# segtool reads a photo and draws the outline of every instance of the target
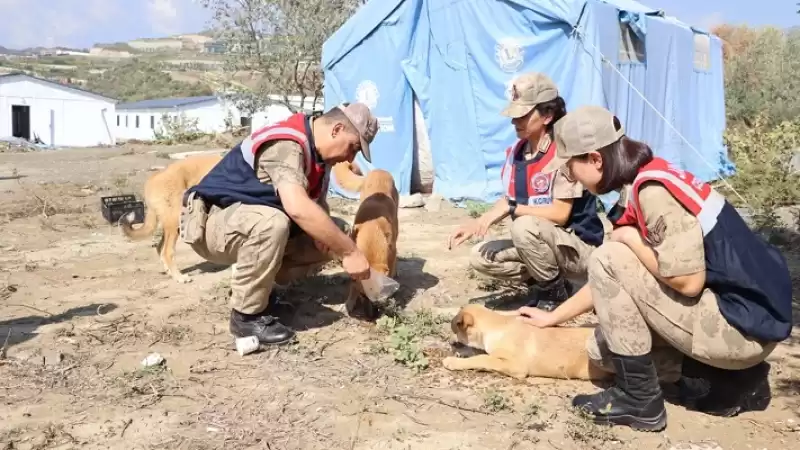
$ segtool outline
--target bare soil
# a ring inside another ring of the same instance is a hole
[[[0,154],[0,393],[0,449],[427,449],[566,449],[611,448],[779,449],[797,444],[800,430],[800,333],[781,345],[771,356],[771,403],[767,409],[724,420],[668,405],[669,424],[665,433],[651,434],[593,426],[568,410],[572,395],[599,389],[590,383],[536,379],[520,382],[490,374],[448,372],[440,366],[441,358],[450,354],[448,322],[460,305],[505,294],[507,288],[477,279],[468,269],[468,245],[448,252],[446,238],[469,214],[446,204],[439,213],[418,209],[401,209],[401,224],[398,304],[404,308],[404,325],[370,325],[345,317],[337,310],[346,292],[346,278],[336,265],[282,292],[297,308],[291,322],[299,331],[298,344],[239,357],[227,329],[227,294],[230,269],[207,264],[182,243],[177,247],[177,261],[194,282],[180,286],[163,273],[152,241],[129,242],[100,214],[100,196],[139,192],[152,167],[169,164],[164,154],[196,148],[138,146]],[[141,360],[156,351],[166,359],[163,366],[143,369]],[[334,213],[351,220],[356,205],[336,201]],[[795,268],[794,252],[787,251]]]

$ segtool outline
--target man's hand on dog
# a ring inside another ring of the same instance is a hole
[[[533,307],[522,307],[511,313],[518,315],[523,322],[541,328],[551,327],[555,325],[554,317],[552,313]]]
[[[356,249],[356,250],[344,256],[342,260],[342,265],[344,269],[354,280],[359,281],[368,279],[370,275],[370,266],[368,261],[365,256],[361,251]]]

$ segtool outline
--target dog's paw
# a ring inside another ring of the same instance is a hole
[[[447,357],[442,360],[442,366],[448,370],[458,370],[460,362],[460,358],[456,357]]]
[[[185,275],[180,274],[182,275],[177,275],[172,278],[178,283],[181,284],[191,283],[192,279],[190,276]]]

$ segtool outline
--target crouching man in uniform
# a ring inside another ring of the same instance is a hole
[[[344,161],[351,162],[359,150],[370,161],[369,145],[378,131],[377,120],[366,105],[355,103],[340,105],[323,114],[307,115],[299,112],[283,121],[257,130],[235,147],[195,186],[186,191],[181,217],[181,236],[203,259],[220,264],[235,264],[231,281],[231,301],[230,332],[237,337],[256,336],[262,344],[281,344],[293,339],[295,332],[279,322],[272,290],[275,284],[284,284],[314,272],[334,256],[341,257],[344,270],[354,279],[361,280],[369,276],[369,263],[346,233],[347,223],[330,217],[325,197],[330,165]]]

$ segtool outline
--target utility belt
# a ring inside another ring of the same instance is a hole
[[[180,218],[179,231],[180,239],[184,242],[190,245],[195,245],[205,240],[205,232],[209,211],[209,205],[198,193],[193,191],[183,195]]]

